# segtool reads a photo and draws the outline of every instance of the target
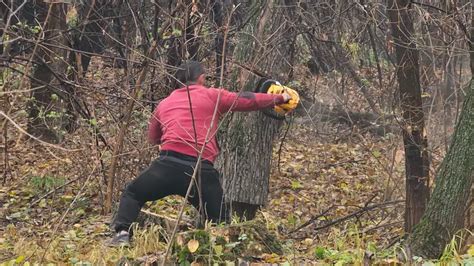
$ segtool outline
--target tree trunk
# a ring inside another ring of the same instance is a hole
[[[36,54],[32,55],[36,65],[34,68],[31,80],[32,98],[29,104],[29,116],[28,129],[29,133],[45,141],[56,143],[61,139],[61,130],[64,126],[67,116],[64,109],[65,102],[59,97],[64,95],[60,89],[62,80],[65,76],[66,64],[66,40],[63,33],[66,27],[66,5],[61,3],[55,3],[47,4],[43,2],[37,2],[35,7],[38,14],[38,19],[42,24],[44,31],[43,33],[42,44],[38,46]]]
[[[411,232],[415,224],[417,224],[424,212],[429,193],[429,189],[427,185],[429,168],[427,154],[427,142],[424,127],[424,114],[423,114],[419,72],[419,57],[416,45],[412,37],[414,32],[413,21],[410,12],[410,0],[389,0],[388,10],[395,47],[397,62],[397,76],[399,87],[400,106],[403,114],[403,138],[405,150],[406,194],[405,231]]]
[[[87,1],[83,3],[79,3],[76,5],[77,11],[77,24],[79,25],[72,30],[72,48],[76,50],[76,52],[71,52],[69,60],[76,73],[73,73],[81,79],[86,73],[93,53],[102,54],[105,49],[105,35],[103,31],[106,26],[103,20],[107,17],[105,12],[110,4],[109,2],[101,0],[95,0],[91,1]]]
[[[223,27],[225,22],[226,16],[229,15],[231,6],[232,6],[232,2],[228,0],[214,0],[210,2],[212,3],[212,8],[210,14],[213,20],[216,33],[216,36],[214,41],[215,45],[214,49],[215,51],[216,68],[215,73],[215,78],[217,81],[220,77],[221,72],[221,68],[224,68],[224,74],[226,69],[225,64],[221,65],[223,61],[226,62],[226,52],[228,51],[223,51],[224,45],[224,31],[225,31]],[[224,59],[222,58],[224,55]]]
[[[474,176],[474,85],[472,81],[465,100],[458,124],[457,124],[452,143],[437,175],[436,180],[436,186],[426,212],[419,224],[415,228],[413,233],[408,240],[408,245],[414,254],[429,258],[436,258],[440,256],[445,246],[459,229],[463,227],[463,216]]]
[[[167,54],[167,65],[177,67],[184,61],[189,60],[195,60],[199,61],[199,56],[198,51],[201,43],[201,39],[197,33],[195,32],[200,30],[199,27],[203,21],[199,16],[192,11],[195,4],[194,1],[187,0],[182,3],[182,9],[170,10],[170,12],[176,16],[182,16],[183,19],[172,22],[170,27],[171,35],[165,46],[169,47],[166,52]],[[166,86],[169,92],[173,91],[177,87],[182,86],[173,78],[175,69],[170,69],[170,74],[166,79]]]
[[[234,113],[228,121],[227,132],[222,143],[222,151],[217,164],[223,178],[223,185],[227,202],[231,202],[231,210],[240,216],[249,219],[253,218],[258,207],[266,203],[269,187],[269,180],[272,152],[272,145],[282,123],[266,116],[261,112],[253,112],[249,113]],[[270,0],[262,3],[258,2],[251,3],[247,14],[252,14],[255,9],[262,10],[259,16],[254,16],[244,29],[245,34],[242,34],[235,49],[234,60],[242,64],[249,65],[258,71],[263,70],[272,74],[274,79],[282,79],[289,69],[282,57],[288,55],[288,42],[280,40],[287,37],[282,35],[288,25],[281,26],[283,15],[276,7],[280,4],[278,0]],[[236,73],[234,80],[239,83],[247,90],[253,91],[255,87],[255,79],[248,77],[249,73],[244,71]],[[265,41],[267,34],[274,34],[270,41]],[[236,84],[237,91],[241,87]],[[269,43],[279,45],[275,46],[269,45]]]
[[[442,253],[445,247],[452,239],[454,234],[463,227],[463,220],[474,177],[474,84],[471,78],[471,83],[467,91],[460,117],[455,130],[452,142],[449,148],[448,152],[441,165],[436,178],[436,185],[426,211],[418,225],[414,228],[413,233],[407,240],[407,245],[412,254],[428,258],[438,258]],[[470,41],[469,45],[470,49],[471,71],[474,75],[474,53],[473,40],[474,28],[472,26]],[[474,26],[474,18],[472,22]]]

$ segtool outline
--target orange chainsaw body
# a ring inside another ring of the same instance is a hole
[[[271,84],[267,91],[268,94],[281,94],[285,93],[285,92],[291,96],[291,100],[287,103],[275,106],[274,108],[275,112],[276,112],[281,115],[284,115],[294,110],[298,105],[300,100],[299,95],[296,91],[286,86],[284,86],[278,83],[275,83]]]

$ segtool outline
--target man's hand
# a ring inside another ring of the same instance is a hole
[[[282,95],[284,99],[284,103],[288,103],[292,98],[291,95],[287,94],[289,93],[284,92]]]

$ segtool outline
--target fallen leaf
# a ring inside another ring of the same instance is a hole
[[[193,239],[188,242],[187,246],[190,252],[192,253],[196,252],[199,247],[199,242],[197,240]]]
[[[20,256],[16,258],[15,263],[18,264],[19,264],[24,261],[25,257],[26,256],[21,255]]]
[[[378,158],[382,155],[380,151],[376,150],[375,149],[372,153],[372,155],[376,158]]]
[[[184,240],[183,236],[179,235],[178,235],[176,239],[176,243],[180,246],[183,246],[184,244]]]
[[[308,246],[313,244],[313,239],[309,238],[307,238],[303,241],[305,245],[309,245]]]
[[[470,245],[469,250],[468,248],[468,253],[470,256],[474,256],[474,245]]]
[[[293,190],[297,190],[298,189],[303,188],[303,185],[298,181],[292,181],[291,183],[291,187]]]
[[[223,253],[223,246],[221,245],[216,245],[215,247],[214,245],[214,250],[217,256],[221,256]]]

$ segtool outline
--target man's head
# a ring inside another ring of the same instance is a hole
[[[176,72],[175,77],[177,81],[177,87],[181,87],[185,85],[191,85],[193,84],[204,85],[206,80],[205,76],[205,72],[203,67],[198,61],[188,60],[179,66]]]

